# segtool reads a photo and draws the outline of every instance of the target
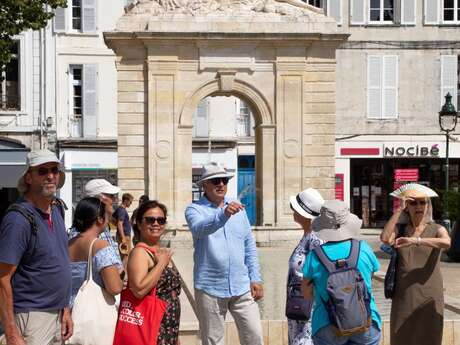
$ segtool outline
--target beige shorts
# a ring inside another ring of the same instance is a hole
[[[32,312],[20,313],[15,314],[15,322],[27,345],[60,345],[64,343],[61,340],[60,311],[49,311],[45,312],[37,311],[30,311]]]

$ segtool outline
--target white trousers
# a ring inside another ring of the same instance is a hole
[[[235,321],[238,332],[241,345],[263,345],[262,329],[259,309],[257,304],[252,297],[251,291],[241,296],[237,296],[229,298],[218,298],[196,289],[195,296],[198,312],[202,345],[225,345],[225,318],[228,310],[231,313]]]

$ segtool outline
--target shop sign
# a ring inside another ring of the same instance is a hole
[[[395,169],[394,175],[395,181],[396,182],[417,182],[419,179],[419,170],[417,169]]]
[[[335,174],[335,199],[338,200],[344,201],[344,174]]]
[[[440,153],[439,144],[428,145],[410,144],[397,144],[399,145],[384,146],[384,157],[439,157]]]

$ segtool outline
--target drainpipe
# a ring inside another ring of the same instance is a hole
[[[45,95],[45,83],[44,79],[45,79],[44,73],[45,67],[44,68],[45,63],[44,54],[45,56],[44,41],[44,29],[40,29],[39,32],[40,44],[39,42],[40,60],[40,106],[39,123],[40,149],[44,149],[44,137],[43,139],[44,134],[43,127],[45,108],[44,109]]]

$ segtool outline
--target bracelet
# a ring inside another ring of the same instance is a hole
[[[416,240],[416,245],[419,246],[420,246],[421,242],[421,238],[419,237],[417,237]]]

